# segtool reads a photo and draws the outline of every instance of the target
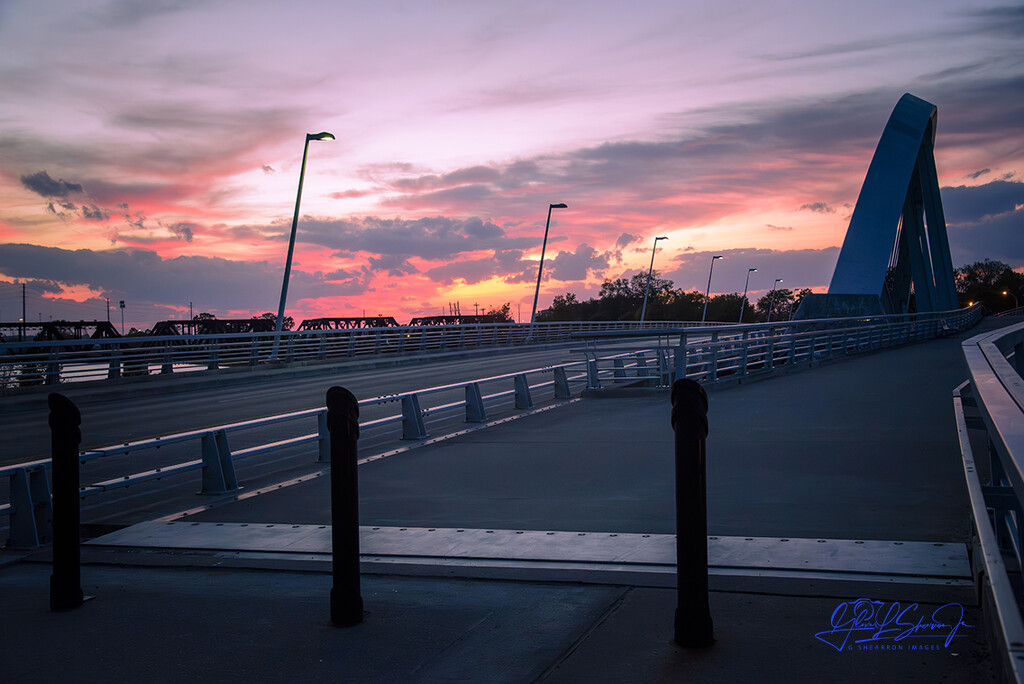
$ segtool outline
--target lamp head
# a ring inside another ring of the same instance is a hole
[[[713,255],[713,260],[723,259],[725,257],[722,255],[715,255],[714,257]]]
[[[312,134],[307,134],[306,137],[307,141],[314,140],[322,140],[326,139],[335,140],[335,138],[332,133],[326,132],[322,132],[318,133]]]
[[[662,240],[666,240],[669,238],[665,236],[659,236],[655,238],[655,242]]]
[[[757,272],[757,269],[755,268],[752,268],[748,269],[748,272]]]
[[[567,204],[563,203],[559,203],[555,204],[550,204],[549,207],[551,209],[558,209],[567,208]]]

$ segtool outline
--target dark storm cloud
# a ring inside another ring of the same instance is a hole
[[[941,199],[947,224],[953,224],[977,221],[987,216],[999,215],[1011,211],[1024,204],[1024,182],[995,181],[979,186],[941,187]]]
[[[349,220],[329,220],[305,217],[300,224],[299,235],[304,242],[322,245],[345,254],[361,252],[405,258],[416,257],[431,260],[449,259],[466,252],[504,250],[535,246],[534,238],[510,238],[500,226],[477,217],[462,219],[435,216],[416,219],[385,219],[366,217]]]
[[[574,252],[559,251],[551,262],[549,272],[552,278],[563,281],[578,281],[585,280],[591,272],[600,278],[609,266],[610,253],[599,253],[592,247],[584,243],[578,246]]]
[[[199,225],[191,222],[181,222],[168,225],[168,230],[173,234],[179,238],[189,242],[193,241],[195,229],[199,228]]]
[[[46,198],[65,198],[72,194],[82,194],[83,186],[78,183],[73,183],[60,179],[56,180],[49,176],[48,172],[43,170],[32,174],[20,176],[21,183],[27,189]]]
[[[168,305],[179,305],[190,300],[203,301],[206,308],[226,310],[264,310],[277,304],[281,273],[281,264],[234,261],[217,257],[183,256],[165,259],[151,250],[133,249],[98,251],[85,249],[73,250],[22,244],[0,244],[0,273],[10,278],[31,278],[56,282],[69,286],[87,286],[97,291],[127,296],[135,300]],[[325,297],[366,291],[365,284],[339,284],[328,282],[324,275],[293,271],[290,291],[293,301],[305,297]]]
[[[712,293],[742,293],[748,268],[756,268],[758,272],[750,274],[750,288],[752,292],[768,290],[776,278],[782,278],[784,282],[779,286],[794,289],[806,287],[817,288],[828,287],[839,252],[838,246],[822,249],[779,250],[763,249],[737,249],[712,252],[687,252],[675,256],[673,265],[660,270],[659,276],[672,280],[677,288],[704,291],[707,285],[712,255],[723,255],[723,259],[715,262],[711,288]]]
[[[81,210],[83,218],[93,221],[106,221],[110,219],[110,214],[108,210],[101,208],[94,204],[82,205]]]
[[[940,190],[954,266],[960,266],[987,258],[1004,261],[1016,269],[1024,266],[1024,183],[998,180],[979,186],[944,187]]]

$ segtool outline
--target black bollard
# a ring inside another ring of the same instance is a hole
[[[332,548],[333,582],[330,597],[331,622],[337,626],[352,626],[363,620],[363,604],[360,591],[358,490],[357,473],[357,442],[359,434],[358,403],[354,395],[343,387],[335,386],[326,391],[327,425],[330,434],[332,522]]]
[[[673,384],[671,395],[672,410],[671,421],[675,436],[677,556],[677,605],[674,621],[674,643],[686,647],[707,647],[713,644],[713,625],[708,602],[708,567],[705,440],[708,432],[707,409],[707,395],[699,383],[688,379],[680,379]]]
[[[80,548],[79,447],[81,440],[81,417],[77,406],[65,396],[52,392],[48,397],[51,445],[53,568],[50,584],[50,610],[65,610],[75,608],[83,603],[80,569]]]

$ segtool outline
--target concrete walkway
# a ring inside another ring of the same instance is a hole
[[[95,598],[74,611],[50,613],[46,550],[0,568],[0,606],[6,627],[0,642],[0,681],[205,681],[506,682],[995,681],[982,622],[960,568],[941,578],[931,548],[958,559],[968,539],[969,521],[951,406],[951,390],[964,379],[958,339],[944,339],[711,392],[708,479],[712,565],[729,544],[762,543],[759,551],[719,558],[710,599],[717,643],[706,649],[683,649],[671,644],[675,592],[637,567],[658,565],[658,556],[625,560],[600,575],[553,565],[568,548],[577,562],[596,562],[581,551],[585,542],[599,555],[624,539],[665,541],[672,532],[672,440],[666,392],[609,393],[360,466],[361,519],[367,535],[420,527],[448,534],[503,535],[459,559],[447,546],[415,536],[418,550],[387,571],[387,548],[364,545],[363,599],[368,615],[357,627],[337,629],[328,624],[329,564],[315,547],[278,548],[286,531],[330,522],[324,476],[173,520],[173,525],[223,535],[215,544],[140,541],[147,528],[128,528],[84,548],[83,588]],[[878,623],[899,603],[899,632],[832,629],[847,604],[862,597]],[[214,529],[263,523],[263,543],[242,550],[238,529],[226,536]],[[547,543],[554,546],[523,560],[519,574],[495,574],[494,563]],[[830,561],[860,541],[873,550],[828,576]],[[888,550],[903,546],[909,564],[932,568],[900,579]],[[777,557],[787,568],[764,567]],[[558,542],[538,541],[552,532]]]

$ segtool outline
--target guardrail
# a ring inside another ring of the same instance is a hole
[[[975,531],[973,542],[973,570],[986,620],[994,642],[998,645],[999,660],[1005,680],[1024,683],[1024,622],[1021,610],[1024,600],[1021,578],[1024,574],[1024,549],[1021,535],[1024,521],[1024,345],[1024,322],[973,337],[962,344],[970,378],[954,392],[953,401]],[[975,446],[988,453],[988,459],[974,457]]]
[[[300,331],[277,333],[250,333],[186,336],[11,342],[0,343],[0,393],[16,392],[19,388],[38,385],[54,386],[70,382],[235,368],[253,368],[272,363],[291,364],[311,363],[354,358],[433,353],[483,347],[495,347],[566,341],[576,332],[587,331],[594,333],[626,329],[637,330],[664,327],[665,323],[608,321],[523,324],[512,323]],[[674,326],[701,326],[695,322],[683,322]],[[279,336],[278,357],[274,357],[275,341]]]
[[[956,333],[973,326],[982,317],[980,304],[965,309],[931,313],[777,322],[701,329],[661,327],[640,331],[607,331],[601,335],[602,344],[617,340],[658,337],[658,348],[672,351],[674,367],[686,368],[684,376],[707,383],[731,380],[755,373],[827,360]],[[596,345],[597,336],[581,331],[572,336]],[[615,347],[605,346],[606,352]]]
[[[570,399],[575,385],[599,390],[602,379],[616,383],[647,379],[664,385],[671,382],[667,356],[654,351],[634,351],[624,354],[513,373],[360,400],[360,411],[376,406],[398,403],[401,412],[360,423],[360,430],[364,433],[396,425],[403,440],[422,440],[428,437],[427,422],[443,414],[464,411],[465,423],[488,422],[489,409],[509,399],[517,411],[534,408],[533,393],[550,390],[553,401]],[[325,407],[299,411],[105,447],[79,453],[80,465],[111,456],[131,455],[181,443],[198,442],[200,458],[128,474],[82,486],[79,493],[82,498],[194,470],[202,470],[201,493],[220,494],[239,489],[234,461],[305,445],[314,445],[319,463],[331,460]],[[0,476],[10,478],[10,503],[0,505],[0,516],[10,515],[10,547],[33,548],[49,540],[51,505],[49,478],[50,458],[0,468]],[[231,435],[293,421],[303,421],[316,424],[315,432],[235,450],[230,447]],[[461,393],[461,399],[453,400],[455,393]]]
[[[571,398],[574,385],[599,390],[604,382],[617,383],[643,381],[665,386],[684,376],[707,384],[823,359],[840,357],[926,339],[971,325],[981,316],[979,306],[967,310],[915,316],[843,319],[812,322],[760,324],[722,328],[632,330],[615,334],[622,339],[641,337],[646,345],[656,338],[657,347],[635,345],[616,354],[597,356],[593,333],[587,333],[588,351],[583,361],[361,400],[361,409],[393,403],[400,404],[400,413],[361,422],[363,432],[399,425],[402,440],[421,440],[428,437],[427,418],[463,410],[466,422],[487,422],[488,408],[511,398],[515,410],[533,408],[533,392],[551,390],[554,401]],[[184,442],[199,442],[200,458],[122,476],[81,487],[83,497],[201,468],[203,493],[223,493],[239,488],[233,462],[239,459],[315,443],[319,461],[329,460],[325,408],[317,408],[106,447],[81,453],[81,464],[108,456],[129,454]],[[0,516],[11,515],[11,546],[34,546],[46,541],[50,501],[46,459],[0,468],[0,475],[10,479],[10,503],[0,506]],[[316,421],[316,432],[231,450],[229,435],[291,421]],[[436,402],[424,408],[422,398]],[[488,389],[505,384],[506,389]]]

